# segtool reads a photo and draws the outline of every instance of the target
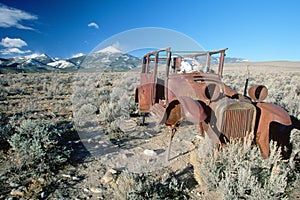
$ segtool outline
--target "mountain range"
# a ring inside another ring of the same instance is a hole
[[[76,56],[70,58],[64,59],[56,59],[49,56],[45,54],[33,54],[28,56],[22,57],[0,58],[0,73],[17,72],[42,72],[60,70],[68,71],[77,70],[85,70],[98,69],[106,71],[126,71],[136,67],[140,64],[140,59],[136,57],[132,56],[128,54],[124,54],[119,50],[113,47],[108,47],[99,51],[88,54],[80,54]]]
[[[85,70],[95,70],[99,69],[103,71],[127,71],[137,67],[141,64],[141,59],[128,54],[123,53],[115,47],[110,46],[98,51],[88,54],[80,54],[76,56],[70,58],[64,59],[56,59],[49,56],[45,54],[33,54],[28,56],[22,57],[0,58],[0,73],[31,72],[42,72],[62,70],[62,71]],[[224,62],[243,62],[243,59],[235,58],[226,58]]]

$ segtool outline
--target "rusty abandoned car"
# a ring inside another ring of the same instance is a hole
[[[244,94],[240,94],[223,83],[222,79],[225,55],[227,48],[213,51],[201,52],[172,52],[170,48],[166,48],[148,53],[142,58],[142,67],[140,75],[140,83],[137,87],[135,93],[135,101],[138,105],[140,114],[144,115],[148,113],[154,113],[159,123],[164,124],[170,128],[170,133],[169,146],[167,150],[167,158],[169,159],[170,148],[172,139],[179,125],[183,121],[188,121],[198,126],[200,135],[207,134],[214,142],[221,143],[234,138],[242,138],[251,133],[255,135],[255,142],[259,145],[262,158],[267,158],[269,154],[269,141],[272,139],[287,146],[289,142],[288,130],[292,123],[289,114],[282,108],[278,106],[264,101],[268,93],[267,87],[260,85],[255,85],[247,89],[248,79],[246,81]]]

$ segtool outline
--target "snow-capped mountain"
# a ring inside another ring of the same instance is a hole
[[[74,55],[70,58],[75,58],[83,56],[85,56],[85,54],[81,53],[79,53]]]
[[[112,53],[123,54],[123,52],[115,47],[113,46],[110,46],[106,47],[100,50],[95,52],[96,53]]]
[[[130,55],[124,54],[119,50],[114,47],[110,46],[95,52],[86,55],[81,53],[74,56],[70,58],[64,59],[55,59],[45,54],[34,54],[23,57],[4,58],[0,58],[0,73],[13,72],[35,72],[33,71],[41,72],[39,71],[63,70],[68,69],[66,70],[91,69],[99,69],[105,71],[124,71],[129,70],[136,67],[140,64],[140,59]]]
[[[75,67],[75,64],[72,63],[68,61],[64,60],[59,60],[46,64],[49,66],[56,68],[62,69]]]
[[[53,62],[54,60],[53,58],[45,54],[35,54],[37,53],[29,55],[28,55],[24,57],[20,57],[19,56],[18,61],[20,64],[28,67],[28,65],[33,66],[38,65],[42,66],[45,65],[50,62]]]
[[[38,72],[58,70],[89,70],[112,71],[127,71],[135,68],[140,65],[141,61],[139,58],[123,53],[118,49],[112,46],[109,46],[102,49],[92,53],[86,55],[81,53],[66,59],[55,59],[45,54],[34,54],[23,57],[4,58],[0,58],[0,73],[13,72]],[[244,60],[240,58],[236,58],[226,57],[225,62],[229,63],[244,62]],[[212,62],[218,62],[218,58],[212,57]]]
[[[105,71],[126,71],[136,67],[141,63],[140,59],[136,57],[126,54],[121,53],[121,51],[113,47],[108,47],[99,51],[86,55],[82,61],[81,66],[84,68],[92,68],[101,69]]]

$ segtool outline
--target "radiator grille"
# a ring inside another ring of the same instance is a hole
[[[230,102],[232,103],[226,105],[220,110],[218,124],[219,131],[227,137],[228,139],[233,138],[238,138],[245,137],[247,133],[253,133],[254,131],[255,120],[256,114],[256,110],[254,106],[252,104],[244,102]]]

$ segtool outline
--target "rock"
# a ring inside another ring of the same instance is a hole
[[[144,132],[146,136],[147,135],[149,137],[154,137],[152,136],[154,135],[149,132],[146,131]]]
[[[80,177],[74,176],[73,175],[72,180],[76,181],[80,181],[82,179],[78,178]]]
[[[127,159],[128,158],[126,154],[124,153],[125,154],[121,154],[121,158],[123,159]]]
[[[87,193],[91,191],[90,190],[86,188],[84,188],[83,191]]]
[[[10,195],[15,196],[22,196],[20,197],[24,196],[24,192],[23,192],[19,190],[12,190],[10,193]]]
[[[99,188],[91,187],[90,190],[91,192],[97,194],[102,193],[102,190]]]
[[[156,156],[157,154],[155,151],[147,149],[145,149],[144,152],[145,155],[150,156]]]
[[[112,169],[107,170],[107,171],[101,179],[101,182],[105,184],[107,184],[115,180],[117,176],[117,173],[119,173],[115,170],[111,168]]]
[[[65,174],[60,175],[65,178],[71,178],[71,175]]]
[[[44,199],[46,197],[46,193],[44,192],[43,191],[40,195],[41,199]]]
[[[20,184],[15,183],[11,182],[10,184],[9,182],[9,186],[13,188],[16,188],[20,186]]]
[[[94,140],[100,140],[101,142],[101,140],[103,136],[104,135],[99,134],[101,135],[96,135],[94,138]]]
[[[46,182],[46,180],[44,178],[40,177],[39,179],[38,177],[38,182],[41,184],[45,184]]]

